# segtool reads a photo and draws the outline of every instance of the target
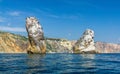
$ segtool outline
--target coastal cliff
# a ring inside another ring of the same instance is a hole
[[[27,53],[27,50],[29,46],[29,43],[28,38],[27,38],[23,36],[10,33],[6,32],[4,32],[0,31],[0,53]],[[46,46],[46,53],[73,53],[73,52],[72,48],[77,41],[78,40],[71,41],[64,39],[49,38],[45,38]],[[95,49],[100,53],[120,53],[120,44],[107,43],[101,42],[95,42]]]
[[[101,53],[120,53],[120,44],[109,43],[101,42],[96,42],[95,44],[96,50],[97,50]]]
[[[28,53],[26,52],[30,49],[28,48],[31,48],[31,44],[29,43],[29,39],[24,36],[19,35],[7,32],[0,31],[0,53]],[[72,53],[72,46],[71,43],[72,45],[71,41],[66,40],[62,39],[50,38],[45,38],[46,47],[47,49],[46,48],[46,53]]]
[[[0,52],[3,53],[32,53],[32,54],[37,53],[41,54],[42,53],[120,53],[120,45],[118,44],[105,43],[101,42],[96,42],[95,44],[94,39],[94,31],[90,29],[85,30],[83,34],[80,38],[79,40],[74,41],[70,41],[66,39],[47,38],[44,37],[44,34],[43,29],[41,25],[38,20],[34,17],[27,17],[26,20],[26,28],[28,36],[28,38],[27,38],[23,36],[18,35],[6,32],[0,32]]]
[[[26,37],[14,34],[6,32],[4,32],[0,31],[0,53],[26,53],[26,50],[28,46],[28,41]]]

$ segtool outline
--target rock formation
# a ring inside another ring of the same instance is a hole
[[[28,38],[27,38],[23,36],[18,35],[6,32],[4,32],[0,31],[0,53],[27,53],[25,52],[32,53],[120,53],[120,44],[107,43],[99,42],[94,43],[94,31],[89,29],[88,29],[83,33],[82,37],[78,40],[71,41],[64,39],[48,38],[44,38],[44,35],[43,30],[37,19],[34,17],[30,17],[26,18],[26,29],[28,34]]]
[[[29,39],[23,36],[18,35],[6,32],[1,32],[0,30],[0,53],[26,53],[28,48],[31,46],[28,40]],[[73,45],[75,47],[74,43],[75,45],[76,41],[72,41],[60,39],[47,38],[46,41],[46,48],[47,46],[46,51],[46,53],[73,53],[72,48]],[[120,44],[107,43],[101,42],[95,42],[95,46],[96,50],[100,53],[120,53]],[[78,53],[82,53],[78,50],[75,51],[74,49],[74,52],[76,53],[80,52]],[[94,52],[92,51],[91,51],[92,53]]]
[[[37,19],[34,17],[27,17],[26,20],[26,29],[28,33],[28,36],[30,45],[28,51],[28,53],[45,53],[46,51],[46,44],[45,43],[43,30]]]
[[[73,48],[74,53],[96,53],[94,43],[94,38],[93,40],[94,36],[94,31],[89,29],[87,29],[83,34],[81,38],[80,37],[80,41],[79,39],[75,44]]]

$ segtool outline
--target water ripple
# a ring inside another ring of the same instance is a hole
[[[22,74],[47,74],[45,73],[54,74],[81,74],[79,73],[88,74],[115,74],[120,73],[120,65],[119,67],[120,61],[120,54],[50,54],[42,55],[36,54],[32,55],[24,54],[0,54],[0,62],[0,74],[17,74],[15,73]]]

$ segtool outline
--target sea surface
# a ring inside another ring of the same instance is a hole
[[[34,54],[30,55],[26,54],[0,54],[0,74],[120,74],[120,54],[44,54],[46,55]]]

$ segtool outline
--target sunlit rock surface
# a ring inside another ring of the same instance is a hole
[[[96,52],[94,44],[94,31],[89,29],[87,29],[83,34],[81,38],[76,42],[73,48],[74,53],[96,53]]]
[[[44,38],[44,35],[42,27],[39,23],[37,19],[34,17],[27,17],[26,20],[26,29],[28,33],[28,36],[30,45],[28,51],[27,49],[28,53],[45,53],[46,51],[46,46]]]
[[[0,31],[0,53],[26,53],[26,49],[28,48],[28,41],[26,37],[14,34],[6,32],[4,32]]]

